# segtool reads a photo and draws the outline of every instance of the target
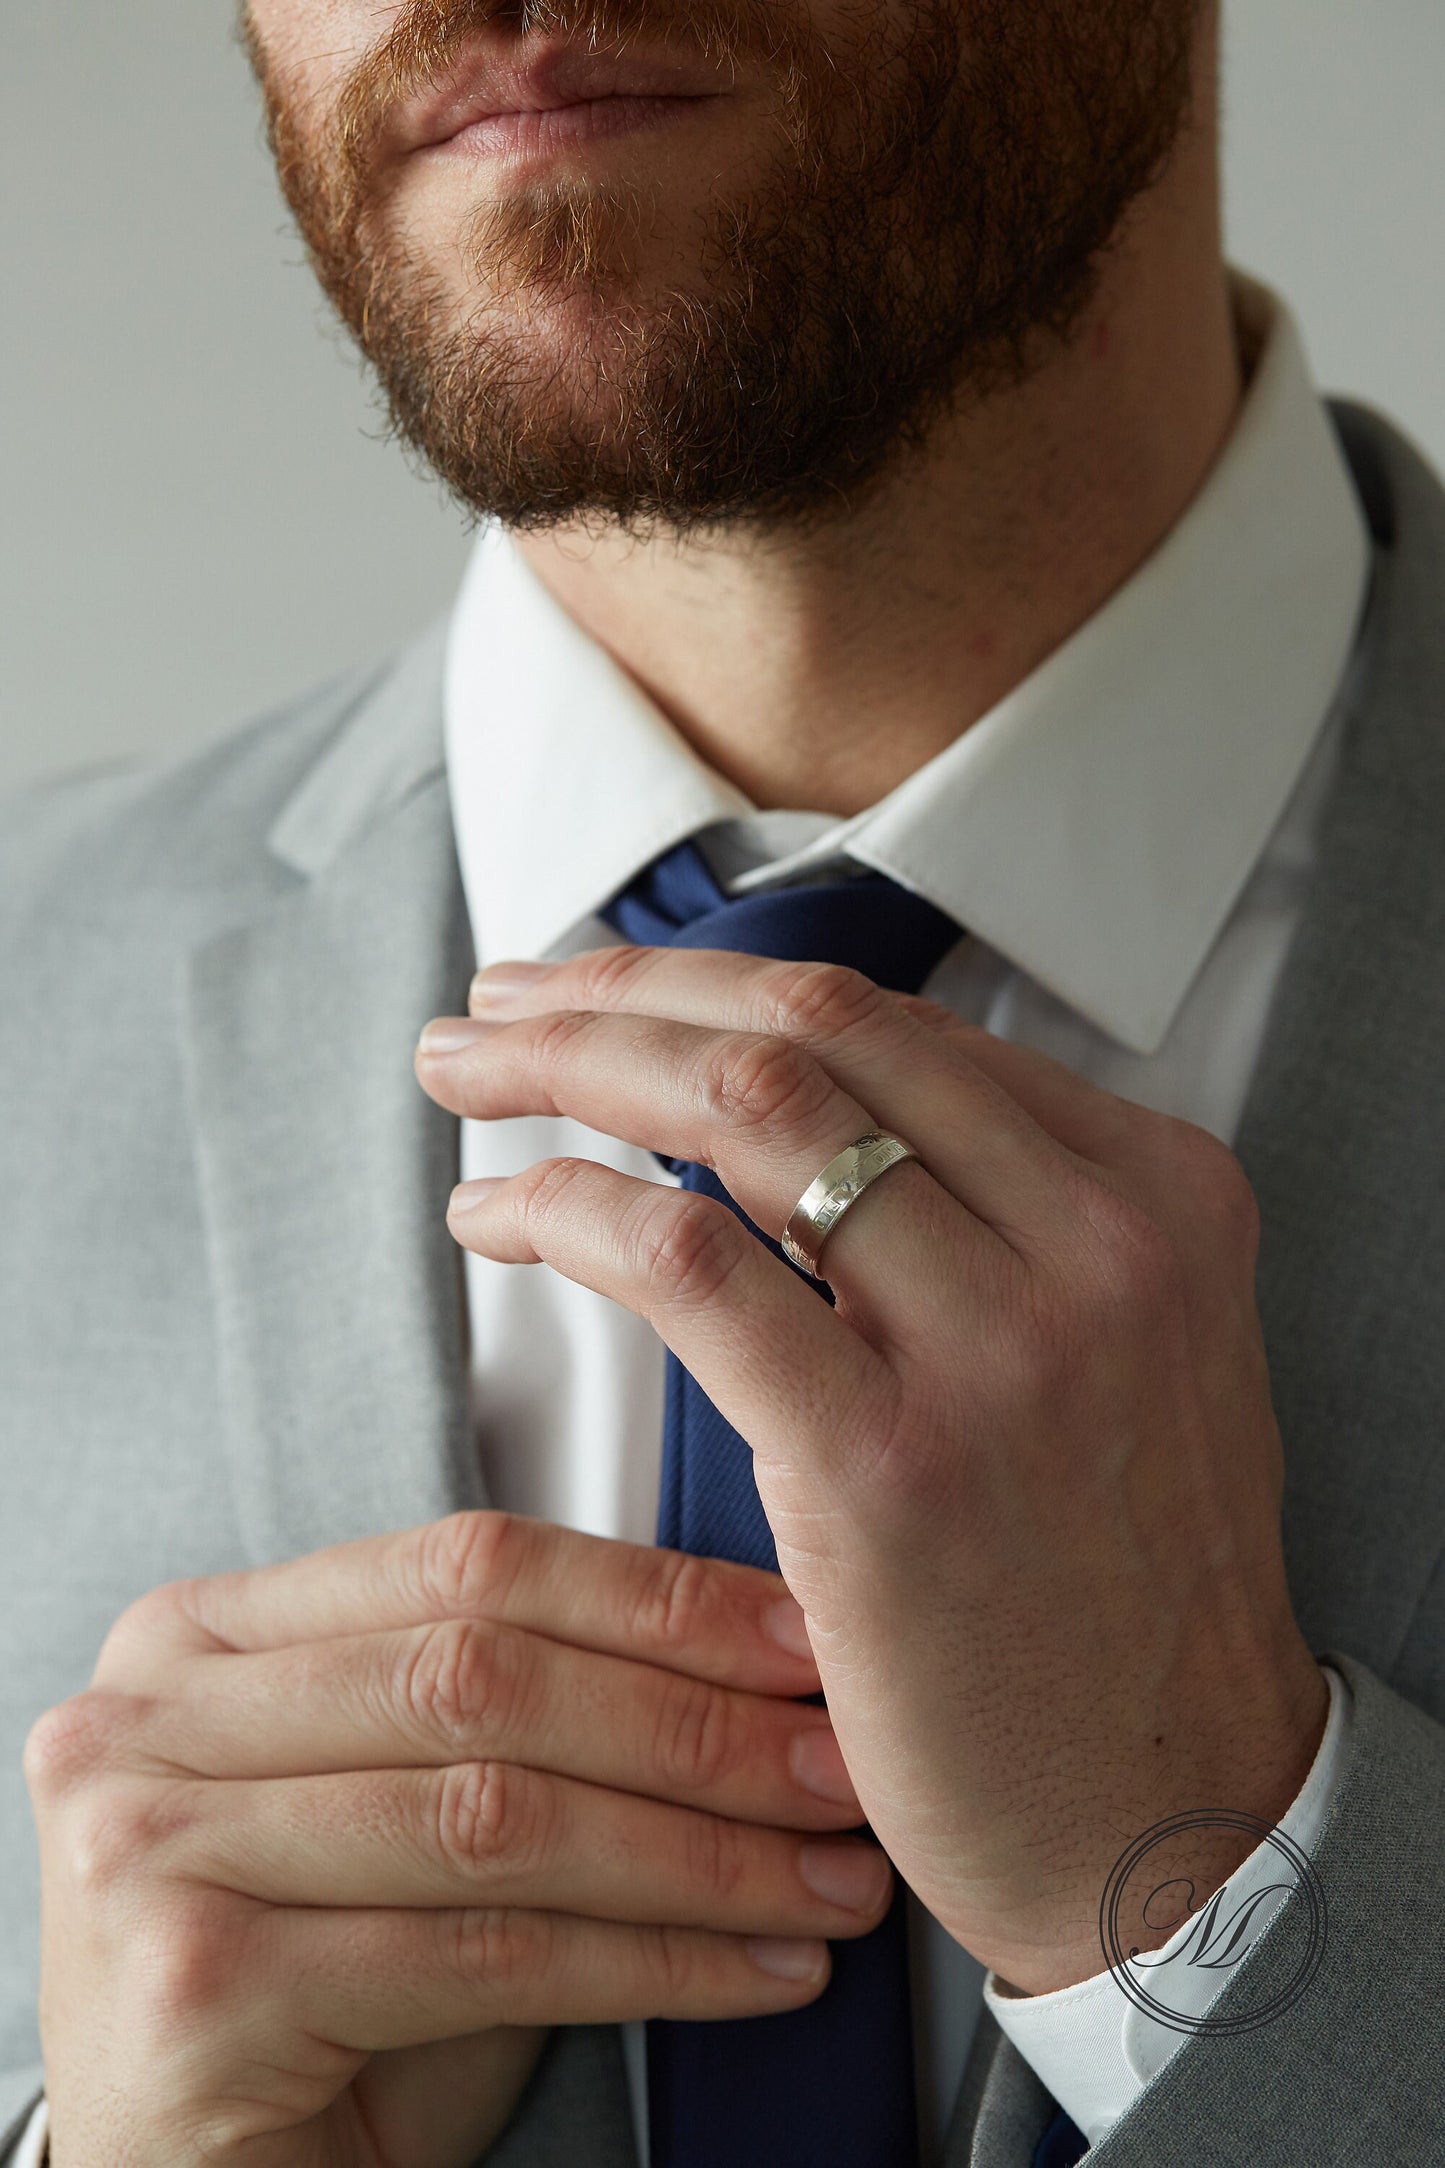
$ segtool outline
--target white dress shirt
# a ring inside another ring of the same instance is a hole
[[[1038,1047],[1111,1091],[1233,1137],[1314,860],[1316,825],[1337,756],[1338,707],[1369,580],[1369,533],[1288,309],[1270,290],[1236,272],[1234,297],[1245,353],[1257,356],[1238,421],[1201,490],[1167,538],[1096,614],[993,710],[875,806],[842,822],[810,808],[763,812],[698,757],[635,683],[548,596],[505,533],[490,527],[480,535],[453,616],[446,695],[447,757],[459,855],[478,962],[561,957],[618,939],[596,911],[658,853],[694,834],[730,894],[783,881],[842,859],[882,871],[929,898],[969,929],[927,982],[928,995],[1001,1037]],[[647,1324],[547,1269],[502,1265],[466,1257],[477,1446],[492,1503],[609,1537],[653,1542],[660,1468],[664,1349]],[[1000,2024],[1091,2140],[1099,2140],[1184,2039],[1144,2017],[1107,1974],[1050,1996],[1008,1996],[910,1896],[918,2091],[925,2162],[936,2160],[984,1995]],[[652,1155],[563,1118],[462,1124],[462,1177],[508,1173],[555,1154],[584,1154],[646,1179],[665,1179]],[[1309,1780],[1281,1826],[1308,1850],[1348,1750],[1349,1692],[1331,1671],[1331,1716]],[[648,2168],[641,2026],[623,2032],[639,2151]],[[1230,1879],[1230,1899],[1270,1879],[1264,1847]],[[17,2159],[26,2168],[44,2157],[43,2103]]]

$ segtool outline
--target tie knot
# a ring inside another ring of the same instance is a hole
[[[791,884],[730,899],[717,883],[696,844],[688,840],[659,856],[602,910],[601,916],[628,940],[642,945],[712,948],[795,962],[825,962],[848,966],[894,991],[916,993],[961,933],[948,914],[885,875],[871,872],[835,879]]]

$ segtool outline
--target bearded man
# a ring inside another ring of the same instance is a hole
[[[62,2168],[1056,2168],[1438,2160],[1445,1806],[1445,1200],[1440,1157],[1445,1030],[1445,492],[1386,418],[1317,395],[1286,302],[1227,261],[1220,238],[1215,0],[253,0],[244,24],[285,189],[321,282],[377,373],[399,432],[482,523],[456,607],[387,667],[330,685],[197,755],[30,791],[3,814],[6,1285],[0,1359],[8,1454],[0,2157]]]

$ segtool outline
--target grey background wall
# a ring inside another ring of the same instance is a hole
[[[467,546],[460,516],[385,443],[357,366],[327,324],[284,220],[262,147],[249,75],[232,39],[230,0],[48,0],[8,10],[0,82],[0,285],[6,318],[0,360],[0,787],[31,774],[200,738],[347,662],[378,653],[447,604]],[[1445,467],[1445,211],[1445,10],[1438,0],[1227,0],[1227,153],[1231,251],[1291,293],[1324,384],[1364,394],[1397,414]]]

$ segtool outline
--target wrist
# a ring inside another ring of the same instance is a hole
[[[1086,1833],[1079,1816],[1064,1833],[1069,1864],[1035,1873],[1034,1900],[1021,1904],[1002,1935],[966,1944],[992,1971],[1000,1995],[1030,1997],[1072,1988],[1103,1973],[1109,1963],[1100,1929],[1100,1909],[1117,1864],[1148,1832],[1161,1832],[1148,1846],[1148,1875],[1131,1881],[1111,1930],[1116,1948],[1141,1954],[1157,1950],[1229,1880],[1289,1811],[1305,1785],[1324,1735],[1330,1708],[1330,1687],[1311,1656],[1263,1718],[1258,1714],[1227,1729],[1212,1752],[1191,1751],[1163,1766],[1151,1765],[1147,1746],[1140,1745],[1129,1773]]]

